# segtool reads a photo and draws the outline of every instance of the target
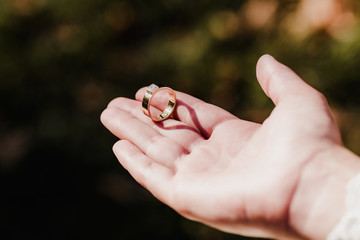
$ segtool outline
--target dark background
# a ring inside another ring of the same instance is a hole
[[[345,145],[356,153],[360,154],[360,25],[359,16],[360,2],[356,0],[305,0],[299,1],[267,0],[225,1],[145,0],[0,0],[0,239],[246,239],[241,237],[223,233],[183,218],[155,199],[131,178],[114,157],[111,148],[116,139],[100,123],[99,116],[110,100],[118,96],[133,97],[138,88],[154,83],[160,83],[191,94],[228,110],[242,118],[262,122],[274,107],[256,82],[255,69],[257,59],[264,53],[268,53],[292,68],[303,78],[326,95],[341,129]]]

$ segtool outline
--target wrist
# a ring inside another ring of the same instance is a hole
[[[339,145],[334,145],[319,153],[305,166],[299,180],[298,185],[292,199],[289,210],[289,224],[296,232],[309,239],[325,239],[340,220],[345,211],[345,206],[346,188],[347,184],[356,174],[360,172],[360,164],[359,157],[352,153],[344,147]]]

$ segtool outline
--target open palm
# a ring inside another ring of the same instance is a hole
[[[291,200],[297,187],[302,170],[315,156],[340,143],[339,133],[323,96],[305,83],[287,67],[279,63],[267,54],[260,59],[257,68],[258,80],[263,89],[276,105],[270,116],[261,124],[242,120],[222,109],[180,92],[176,92],[178,103],[173,118],[157,124],[141,112],[141,101],[146,89],[139,90],[135,100],[120,98],[113,100],[101,116],[102,123],[114,134],[121,139],[114,146],[114,152],[121,163],[139,183],[146,187],[152,194],[184,216],[207,224],[225,231],[256,236],[271,237],[292,236],[293,232],[288,228]],[[159,99],[152,104],[158,107],[167,99]]]

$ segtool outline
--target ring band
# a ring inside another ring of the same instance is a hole
[[[153,121],[158,122],[162,121],[170,117],[174,110],[176,105],[176,95],[174,91],[170,88],[166,87],[162,87],[160,88],[156,85],[155,84],[151,84],[147,89],[142,101],[142,106],[143,112],[153,120]],[[151,103],[153,96],[161,90],[166,90],[168,91],[169,99],[166,107],[165,107],[164,111],[159,114],[160,115],[154,116],[152,115],[150,109]]]

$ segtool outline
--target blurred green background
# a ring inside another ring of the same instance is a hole
[[[257,84],[255,73],[256,60],[264,53],[268,53],[292,68],[304,79],[326,95],[341,129],[345,145],[356,153],[360,153],[360,31],[360,2],[356,0],[270,0],[216,1],[154,0],[150,1],[132,0],[0,0],[0,142],[1,186],[0,239],[246,239],[218,231],[184,219],[155,199],[131,178],[114,157],[111,148],[116,139],[100,124],[99,116],[110,100],[118,96],[133,97],[138,88],[154,83],[160,83],[185,92],[222,107],[242,118],[262,122],[274,106]]]

